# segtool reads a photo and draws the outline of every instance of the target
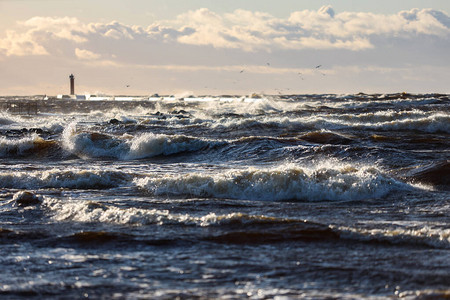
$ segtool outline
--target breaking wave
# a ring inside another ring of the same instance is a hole
[[[328,113],[324,114],[313,114],[310,116],[303,116],[294,115],[289,117],[285,116],[281,117],[277,114],[247,117],[243,118],[222,118],[214,121],[210,126],[217,129],[224,130],[242,130],[266,128],[303,128],[311,130],[340,130],[348,128],[382,130],[411,130],[429,133],[434,133],[441,132],[450,133],[450,114],[443,112],[405,111],[398,112],[392,111],[386,111],[388,112],[343,114]]]
[[[60,150],[60,148],[57,142],[49,140],[45,140],[35,133],[29,136],[17,139],[13,139],[4,137],[0,137],[0,158],[15,157],[40,156],[44,156],[49,154],[52,152],[56,152]]]
[[[361,166],[357,167],[349,165],[324,165],[307,168],[290,164],[272,168],[264,169],[250,168],[243,170],[233,170],[215,174],[194,173],[178,175],[169,175],[161,177],[149,177],[135,179],[135,184],[155,195],[180,195],[190,197],[209,197],[239,199],[277,201],[290,200],[305,200],[309,201],[332,200],[358,200],[383,197],[392,191],[410,189],[411,186],[384,175],[376,167]]]
[[[63,143],[64,149],[78,156],[83,157],[96,158],[100,157],[121,159],[126,160],[147,158],[164,155],[164,156],[177,154],[185,152],[190,152],[197,151],[210,145],[210,141],[198,138],[179,135],[170,135],[149,133],[145,133],[135,136],[125,134],[120,137],[96,132],[77,132],[74,125],[70,125],[63,133]]]
[[[43,188],[61,188],[84,189],[99,189],[112,188],[124,185],[131,181],[132,179],[131,175],[117,171],[99,170],[71,170],[63,171],[56,169],[53,169],[41,172],[36,171],[26,172],[2,172],[0,175],[0,188],[29,189],[31,190]]]
[[[450,248],[450,230],[425,226],[415,226],[409,225],[368,229],[344,226],[322,224],[305,220],[286,218],[281,218],[241,213],[234,213],[219,215],[212,213],[201,216],[173,213],[168,210],[148,209],[133,207],[118,207],[110,203],[86,201],[63,201],[47,198],[43,205],[49,209],[55,221],[70,221],[90,223],[96,222],[123,225],[143,225],[156,224],[161,226],[168,225],[175,225],[209,227],[221,227],[229,229],[226,233],[203,237],[208,241],[231,244],[246,244],[284,242],[292,240],[330,240],[343,239],[348,241],[359,242],[420,245],[441,248]]]

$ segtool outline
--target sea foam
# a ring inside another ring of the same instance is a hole
[[[37,157],[46,153],[52,150],[57,151],[59,148],[57,142],[49,140],[45,140],[36,134],[31,134],[31,135],[24,137],[16,139],[4,137],[0,137],[0,158],[13,157],[33,156]]]
[[[26,189],[57,188],[88,189],[97,189],[112,188],[124,185],[132,181],[132,176],[123,172],[111,170],[82,170],[78,169],[62,170],[54,168],[44,171],[37,171],[19,172],[15,171],[9,172],[2,172],[0,175],[0,187],[3,188]]]
[[[211,174],[199,173],[159,176],[149,176],[145,178],[135,178],[135,185],[145,189],[155,195],[178,195],[192,197],[209,197],[271,201],[290,200],[304,200],[308,201],[331,200],[358,200],[382,197],[393,191],[411,189],[412,187],[387,176],[375,167],[367,166],[361,166],[322,164],[318,166],[306,167],[293,164],[287,164],[271,168],[256,168],[252,167],[240,170],[232,170]]]
[[[342,227],[331,226],[334,230],[338,230],[343,238],[354,239],[365,241],[370,241],[389,242],[393,244],[419,244],[440,248],[450,248],[450,229],[441,229],[446,226],[442,224],[439,227],[435,228],[426,224],[419,226],[395,226],[391,225],[390,228],[374,228],[370,229],[349,227],[344,226]]]
[[[171,135],[148,133],[144,133],[133,136],[126,134],[122,136],[118,136],[96,132],[84,131],[79,132],[75,129],[76,125],[72,124],[66,128],[63,134],[63,145],[66,150],[81,157],[96,158],[102,157],[109,158],[115,158],[125,160],[148,158],[163,155],[171,155],[186,152],[198,151],[214,142],[198,138],[181,135]]]
[[[133,159],[146,158],[161,155],[170,155],[185,152],[197,151],[209,145],[208,141],[196,138],[179,135],[170,136],[161,134],[145,133],[134,138],[128,143],[129,149],[127,153],[121,158],[128,159]]]

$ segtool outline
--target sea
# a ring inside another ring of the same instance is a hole
[[[450,299],[450,94],[361,94],[343,95],[325,94],[321,95],[238,96],[136,99],[127,101],[43,99],[39,97],[1,97],[0,126],[0,299]],[[35,109],[27,112],[14,110],[15,104],[24,101],[35,104]]]

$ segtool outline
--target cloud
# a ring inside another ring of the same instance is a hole
[[[49,55],[50,53],[48,45],[50,41],[63,41],[61,40],[71,41],[75,43],[82,43],[88,41],[82,35],[87,31],[85,25],[75,18],[70,18],[66,17],[62,18],[38,17],[34,17],[24,22],[19,22],[21,31],[6,30],[6,37],[0,40],[0,52],[3,52],[7,56]]]
[[[118,22],[85,24],[75,18],[63,17],[65,18],[35,17],[19,24],[21,29],[6,31],[6,37],[0,40],[0,52],[7,56],[42,55],[56,55],[54,49],[59,49],[63,54],[73,52],[77,49],[76,56],[91,59],[96,56],[83,51],[78,45],[102,45],[118,45],[118,43],[148,47],[158,45],[171,44],[213,47],[217,49],[236,49],[249,52],[262,51],[316,49],[344,49],[352,51],[360,51],[375,48],[374,41],[397,39],[416,39],[421,36],[449,39],[450,33],[450,18],[445,12],[428,9],[403,11],[393,15],[353,12],[336,13],[331,6],[325,6],[316,11],[305,10],[293,12],[288,18],[280,19],[266,13],[249,11],[240,9],[233,12],[221,15],[204,8],[184,13],[174,19],[151,25],[147,28],[122,24]]]
[[[318,13],[323,15],[328,16],[331,18],[334,18],[335,14],[335,13],[332,7],[330,6],[332,5],[327,5],[329,6],[324,6],[319,9]]]
[[[80,22],[78,19],[66,17],[62,18],[40,17],[34,17],[22,23],[25,27],[29,28],[28,33],[32,34],[37,38],[41,38],[62,39],[69,40],[73,41],[77,43],[82,43],[86,41],[86,40],[82,35],[87,32],[87,26]]]
[[[220,14],[205,8],[186,12],[170,20],[162,20],[145,27],[125,24],[120,22],[83,22],[76,18],[62,17],[34,17],[0,33],[0,60],[2,64],[0,86],[3,93],[13,81],[11,71],[32,82],[44,77],[36,75],[37,70],[59,75],[69,70],[80,75],[94,85],[106,77],[116,77],[117,86],[123,86],[123,77],[128,76],[126,82],[141,81],[141,92],[152,86],[186,86],[197,84],[201,87],[217,84],[228,85],[228,90],[241,89],[251,89],[257,81],[263,90],[270,85],[282,87],[292,86],[314,90],[351,87],[364,81],[367,87],[379,81],[380,90],[390,85],[395,89],[412,74],[423,81],[433,78],[432,88],[444,86],[448,91],[448,50],[450,46],[450,18],[446,12],[429,9],[414,9],[393,14],[378,14],[363,12],[337,12],[330,6],[325,6],[317,10],[306,10],[296,11],[284,18],[278,18],[268,13],[238,9],[232,12]],[[311,84],[313,77],[328,84]],[[418,80],[409,86],[417,87]],[[115,86],[99,87],[106,90]],[[321,63],[320,71],[314,68]],[[439,76],[433,76],[433,69]],[[56,81],[58,77],[49,80]]]
[[[146,33],[144,29],[138,26],[128,26],[120,23],[116,21],[109,23],[105,24],[101,23],[92,23],[88,25],[88,34],[94,34],[101,35],[107,38],[110,38],[118,40],[133,40],[137,36],[141,35],[145,35]]]
[[[76,48],[75,50],[75,54],[78,59],[85,60],[96,60],[100,58],[102,56],[88,50]]]
[[[47,50],[34,38],[33,34],[29,32],[23,33],[18,33],[11,30],[7,30],[5,39],[0,39],[0,54],[2,53],[7,56],[14,56],[37,55],[48,55]]]

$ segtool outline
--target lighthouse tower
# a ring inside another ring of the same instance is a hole
[[[74,80],[75,78],[73,74],[72,74],[69,76],[70,80],[70,95],[75,95],[75,91]]]

